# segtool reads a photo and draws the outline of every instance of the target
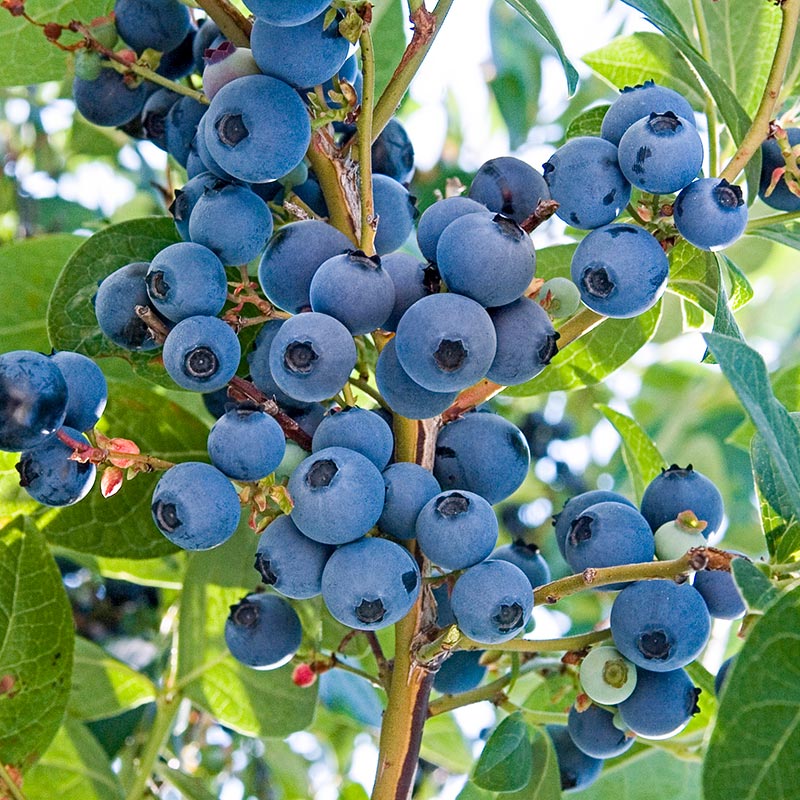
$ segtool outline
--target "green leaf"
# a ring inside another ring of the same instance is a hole
[[[477,762],[473,776],[473,780],[479,787],[493,791],[504,792],[516,791],[525,787],[531,777],[533,752],[529,731],[521,712],[515,712],[503,720],[490,736]]]
[[[721,335],[744,342],[744,337],[738,325],[728,304],[726,291],[720,274],[720,278],[718,282],[718,290],[712,332]],[[716,363],[715,359],[707,348],[702,360],[706,363]],[[719,256],[719,269],[723,269],[725,262],[725,256]]]
[[[800,520],[800,433],[786,410],[773,395],[764,361],[758,353],[741,340],[714,333],[704,334],[708,348],[721,366],[723,372],[765,441],[767,451],[774,464],[775,470],[766,470],[754,462],[755,475],[772,475],[776,484],[782,487],[780,508],[776,509],[787,519],[794,517]]]
[[[308,725],[312,719],[317,696],[317,684],[308,688],[298,688],[292,681],[292,664],[270,671],[254,670],[236,661],[228,652],[224,638],[224,628],[230,607],[238,602],[258,584],[258,576],[252,565],[257,540],[251,531],[240,528],[231,540],[215,550],[192,554],[180,603],[178,662],[178,682],[186,682],[185,692],[187,697],[214,716],[219,722],[245,735],[283,737]]]
[[[594,385],[601,381],[625,363],[645,344],[654,336],[659,321],[662,307],[660,300],[653,308],[634,318],[628,319],[606,319],[556,355],[542,373],[526,383],[506,389],[504,393],[509,396],[522,397],[554,391],[566,391]]]
[[[653,80],[682,94],[695,107],[703,107],[703,88],[677,48],[663,36],[653,32],[640,32],[614,39],[606,45],[585,55],[583,59],[593,70],[618,88],[643,84],[647,80]]]
[[[717,291],[719,284],[719,266],[715,257],[712,253],[700,250],[682,239],[669,252],[670,271],[667,289],[685,298],[713,316],[717,306]]]
[[[136,373],[168,388],[174,388],[174,384],[164,371],[159,351],[132,352],[116,345],[106,338],[98,327],[92,302],[99,282],[115,270],[133,262],[150,261],[162,248],[181,240],[172,221],[169,217],[150,217],[120,223],[103,229],[86,240],[73,254],[64,267],[53,290],[47,316],[47,331],[55,349],[73,350],[94,358],[116,356],[130,362]]]
[[[0,38],[4,44],[3,58],[0,62],[0,86],[28,85],[41,82],[62,80],[67,72],[67,54],[43,37],[41,28],[36,27],[21,17],[14,17],[4,9],[0,9]],[[27,13],[39,23],[56,22],[64,24],[74,19],[89,21],[95,17],[107,14],[113,6],[112,0],[29,0],[25,5]]]
[[[114,658],[97,645],[81,637],[77,637],[75,643],[74,666],[71,691],[67,711],[73,718],[86,721],[115,716],[125,710],[137,707],[155,699],[157,691],[150,679]]]
[[[532,775],[526,786],[516,792],[502,795],[502,800],[559,800],[562,796],[560,774],[556,755],[550,737],[540,729],[532,728],[531,732],[532,744]]]
[[[658,475],[666,465],[666,461],[642,427],[633,419],[617,411],[606,405],[598,404],[594,405],[611,423],[622,438],[622,453],[623,459],[633,484],[636,501],[640,502],[645,489],[652,479]]]
[[[421,755],[424,759],[445,769],[450,773],[465,774],[469,772],[474,760],[470,749],[461,730],[451,714],[442,714],[426,720],[424,727],[421,748]]]
[[[796,758],[800,748],[800,683],[798,679],[797,651],[800,626],[800,589],[796,588],[776,601],[753,627],[737,657],[736,669],[730,674],[704,764],[703,787],[706,800],[724,800],[729,797],[741,800],[794,800],[800,776],[800,761]]]
[[[779,592],[769,579],[749,560],[744,558],[736,558],[731,563],[733,578],[750,611],[763,611],[779,596]]]
[[[56,234],[9,243],[0,248],[0,274],[5,300],[0,306],[0,352],[21,349],[49,352],[50,344],[45,325],[45,315],[50,294],[63,265],[83,239],[72,235]],[[0,13],[7,14],[0,8]]]
[[[544,280],[559,276],[569,278],[572,258],[577,247],[577,242],[568,244],[551,246],[536,251],[536,276]]]
[[[519,12],[554,48],[562,65],[567,81],[568,91],[571,96],[576,90],[579,76],[577,71],[566,55],[559,39],[547,16],[536,0],[506,0],[506,2]]]
[[[159,762],[156,766],[159,775],[178,790],[186,800],[216,800],[217,796],[211,793],[205,786],[203,781],[199,778],[187,775],[179,770],[171,767],[167,764],[163,762]]]
[[[0,531],[0,685],[0,751],[3,763],[24,769],[31,766],[47,748],[59,728],[69,696],[74,640],[72,610],[57,566],[41,534],[18,518]]]
[[[800,522],[793,519],[788,522],[778,513],[773,509],[756,483],[756,490],[759,502],[760,512],[760,520],[766,541],[769,554],[779,563],[787,563],[800,559]]]
[[[379,98],[389,82],[405,51],[406,43],[404,30],[406,21],[402,0],[384,0],[375,4],[380,13],[371,27],[375,56],[375,99]]]
[[[51,543],[70,549],[102,556],[147,559],[175,552],[177,548],[163,536],[153,522],[150,507],[153,491],[160,475],[142,473],[124,484],[117,494],[109,498],[103,498],[97,484],[83,501],[72,506],[58,509],[42,509],[35,521]],[[185,410],[153,390],[137,385],[133,391],[131,384],[111,379],[109,383],[109,402],[101,423],[110,435],[126,437],[133,436],[141,451],[169,461],[206,461],[208,428]]]
[[[607,104],[601,104],[590,108],[575,116],[569,123],[566,130],[564,139],[568,140],[580,136],[600,136],[602,122],[610,106]]]
[[[680,37],[688,42],[688,37],[678,18],[669,6],[664,0],[623,0],[624,3],[638,10],[650,21],[658,28],[663,31],[669,31]]]
[[[30,515],[40,510],[42,506],[30,496],[19,484],[20,476],[15,466],[19,459],[19,453],[0,452],[0,526],[3,526],[19,515]]]
[[[730,281],[730,296],[729,300],[732,310],[736,311],[750,301],[754,294],[752,286],[746,276],[738,266],[727,256],[722,256],[723,260],[727,270],[728,277]]]
[[[747,232],[748,235],[760,238],[777,243],[796,250],[800,250],[800,220],[794,219],[784,223],[775,223],[761,227],[757,227]]]

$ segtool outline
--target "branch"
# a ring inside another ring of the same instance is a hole
[[[471,650],[488,650],[502,652],[534,653],[543,652],[564,652],[577,651],[611,638],[610,628],[603,630],[548,640],[516,639],[497,645],[486,645],[462,636],[458,643],[456,649]]]
[[[360,39],[363,82],[361,106],[357,121],[359,174],[360,180],[360,249],[367,255],[375,255],[375,237],[377,220],[375,214],[372,184],[372,154],[371,154],[375,68],[374,54],[372,40],[368,25],[364,24]]]
[[[773,214],[751,219],[748,223],[744,234],[749,234],[754,231],[773,224],[782,224],[800,218],[800,211],[794,211],[785,213]]]
[[[250,47],[250,37],[252,29],[252,21],[246,17],[227,0],[196,0],[197,3],[217,25],[223,35],[237,47]]]

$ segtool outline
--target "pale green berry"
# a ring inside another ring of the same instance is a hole
[[[274,472],[276,480],[280,480],[290,477],[299,463],[308,456],[308,452],[292,441],[287,441],[284,456],[281,462]]]
[[[658,528],[655,533],[655,547],[656,557],[660,560],[671,560],[679,558],[685,555],[687,551],[693,548],[707,546],[707,541],[702,532],[706,528],[706,523],[700,520],[690,511],[685,511],[680,513],[677,519],[665,523]]]
[[[576,312],[580,305],[580,290],[572,281],[564,277],[555,277],[548,280],[541,286],[536,299],[553,319],[562,319],[570,316]]]
[[[593,701],[605,705],[614,705],[628,698],[636,687],[637,675],[636,666],[626,658],[613,646],[599,646],[590,651],[581,664],[580,671],[580,681],[584,691]]]

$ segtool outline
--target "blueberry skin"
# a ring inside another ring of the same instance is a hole
[[[713,178],[702,178],[692,182],[678,194],[673,207],[674,221],[679,233],[689,242],[700,249],[714,251],[728,247],[741,237],[747,225],[748,213],[740,187],[730,184],[723,179]]]
[[[565,551],[566,559],[573,571],[577,573],[589,568],[598,568],[652,561],[656,552],[653,534],[645,518],[634,508],[629,505],[612,501],[599,503],[588,507],[573,521],[565,540]],[[605,590],[621,589],[625,584],[616,583],[601,587]]]
[[[274,418],[262,411],[248,406],[240,406],[226,412],[214,425],[209,433],[207,447],[212,464],[230,478],[240,481],[257,481],[274,472],[283,458],[285,451],[285,436],[279,424]]]
[[[173,217],[177,230],[184,241],[190,241],[189,228],[189,222],[191,213],[195,205],[206,189],[213,187],[219,182],[219,177],[211,172],[206,171],[193,176],[181,189],[176,190],[174,199],[168,210]]]
[[[339,545],[361,538],[375,525],[382,511],[384,495],[383,477],[372,462],[360,453],[341,447],[330,447],[313,454],[301,462],[290,477],[287,488],[295,504],[291,514],[292,521],[306,536],[321,543]]]
[[[612,634],[616,648],[638,667],[655,672],[667,672],[685,666],[697,657],[707,642],[710,632],[710,619],[704,600],[697,590],[689,584],[677,584],[672,581],[659,579],[636,582],[623,589],[616,598],[612,607],[610,618]]]
[[[662,525],[677,518],[679,513],[686,510],[692,510],[699,520],[707,521],[707,526],[702,532],[706,538],[721,525],[724,513],[722,496],[713,482],[703,474],[693,469],[692,464],[683,469],[674,463],[649,483],[642,495],[641,512],[654,532]]]
[[[498,523],[491,506],[481,497],[471,492],[454,490],[440,493],[427,502],[420,511],[415,524],[416,536],[420,550],[433,563],[446,570],[459,570],[475,565],[488,557],[496,544],[498,532]]]
[[[456,219],[445,228],[438,241],[436,259],[439,270],[450,291],[469,297],[485,306],[501,306],[512,302],[520,297],[533,279],[536,267],[535,251],[530,237],[512,220],[499,214],[469,214]]]
[[[0,354],[0,451],[16,452],[36,447],[46,441],[63,424],[68,404],[68,386],[60,370],[48,357],[33,351],[18,350]]]
[[[416,464],[408,462],[398,462],[387,467],[382,473],[385,486],[385,500],[382,512],[377,524],[382,532],[400,539],[413,539],[416,535],[415,524],[421,510],[426,503],[441,492],[441,488],[431,472]]]
[[[324,262],[315,273],[310,284],[309,294],[312,310],[326,314],[339,320],[354,336],[368,333],[382,326],[393,310],[395,298],[394,282],[381,265],[381,259],[377,256],[366,256],[362,251],[351,251],[333,257]]]
[[[116,0],[114,10],[116,27],[121,38],[139,54],[148,48],[163,52],[171,50],[179,46],[191,29],[191,21],[188,8],[176,0]]]
[[[700,593],[704,600],[711,616],[723,619],[734,619],[742,617],[746,612],[746,606],[734,580],[732,573],[719,570],[710,570],[695,572],[693,587]]]
[[[206,142],[206,132],[207,116],[203,115],[197,124],[195,135],[191,142],[189,156],[187,160],[187,175],[191,165],[189,160],[193,158],[202,166],[201,171],[207,171],[212,173],[222,180],[229,183],[240,183],[237,179],[220,166],[211,153]],[[251,188],[256,191],[254,187],[271,186],[271,182],[266,184],[252,184]],[[266,198],[262,197],[267,203]]]
[[[592,231],[580,242],[573,256],[571,267],[571,278],[578,287],[585,305],[598,313],[615,318],[629,318],[639,315],[653,306],[665,291],[669,268],[667,257],[657,240],[646,230],[635,225],[615,223]]]
[[[444,583],[432,589],[432,593],[436,602],[437,614],[436,624],[440,628],[445,628],[457,623],[452,611],[448,587],[446,583]]]
[[[297,528],[289,516],[280,516],[266,527],[260,537],[255,559],[255,567],[261,576],[263,582],[271,586],[282,595],[295,599],[307,599],[319,595],[321,591],[322,572],[330,556],[334,551],[334,547],[309,539]]]
[[[444,425],[437,438],[433,472],[443,489],[464,489],[482,496],[491,504],[496,504],[511,495],[525,481],[530,465],[530,452],[522,432],[512,423],[499,415],[490,413],[472,413]]]
[[[209,99],[212,99],[222,86],[237,78],[261,73],[252,56],[252,51],[246,47],[237,47],[230,42],[225,41],[220,47],[209,50],[204,59],[204,68],[202,74],[203,91]]]
[[[195,136],[198,126],[208,107],[193,98],[184,96],[179,99],[171,108],[165,119],[165,138],[167,152],[175,158],[181,166],[186,166],[192,142]]]
[[[615,757],[627,751],[634,744],[635,738],[626,736],[624,732],[615,727],[613,721],[614,715],[609,711],[597,705],[593,704],[580,713],[574,705],[569,711],[567,727],[571,738],[576,747],[587,755],[594,758],[603,759]]]
[[[238,494],[229,479],[213,465],[199,462],[182,462],[168,469],[159,480],[153,494],[151,509],[155,523],[164,536],[179,547],[188,550],[207,550],[218,546],[228,540],[237,527],[240,516],[240,504]]]
[[[51,361],[55,363],[63,376],[67,386],[68,400],[63,424],[80,431],[86,431],[94,427],[102,415],[107,403],[108,391],[106,378],[95,362],[81,354],[68,351],[59,351],[50,356]]]
[[[194,59],[194,40],[198,30],[192,27],[178,46],[162,54],[156,73],[171,80],[176,81],[189,75],[194,71],[195,64]]]
[[[192,316],[215,316],[221,312],[227,298],[227,278],[223,264],[214,252],[201,245],[189,242],[182,242],[168,246],[159,252],[150,263],[145,279],[150,301],[163,316],[175,323]]]
[[[605,490],[592,490],[575,496],[566,502],[562,510],[552,518],[555,529],[555,537],[561,555],[566,559],[565,543],[573,522],[584,510],[597,503],[611,501],[626,504],[633,508],[637,506],[619,493]]]
[[[786,166],[776,139],[766,139],[761,145],[762,164],[758,196],[764,203],[773,208],[784,211],[793,211],[800,210],[800,197],[792,193],[782,177],[778,182],[770,195],[765,196],[772,180],[772,174],[775,169]],[[800,128],[786,128],[788,143],[793,147],[800,143]]]
[[[412,231],[418,214],[416,200],[401,183],[386,175],[376,174],[373,177],[373,194],[375,213],[379,218],[374,244],[376,250],[379,255],[384,255],[396,250],[405,243]]]
[[[694,119],[693,109],[686,99],[676,91],[656,84],[652,81],[646,81],[644,84],[623,88],[619,96],[609,108],[601,124],[601,136],[617,146],[625,132],[636,121],[653,113],[661,113],[670,110],[691,123]]]
[[[539,548],[534,544],[527,543],[520,539],[496,549],[491,555],[491,559],[498,559],[508,561],[521,569],[528,579],[533,589],[549,583],[551,579],[551,574],[549,566],[541,554]]]
[[[114,343],[126,349],[135,351],[153,349],[159,346],[150,333],[145,322],[135,313],[136,305],[148,306],[150,304],[145,281],[145,277],[149,266],[149,262],[134,262],[118,269],[106,277],[100,284],[94,299],[94,308],[98,324],[103,334]]]
[[[438,242],[441,235],[450,223],[467,214],[486,213],[486,206],[465,196],[455,196],[437,201],[427,208],[420,216],[417,227],[417,240],[420,250],[425,258],[435,262]]]
[[[283,225],[269,241],[258,267],[258,280],[268,300],[280,308],[295,314],[311,306],[309,291],[313,276],[322,263],[353,248],[353,243],[341,232],[322,220],[304,220]]]
[[[320,401],[333,396],[343,387],[356,363],[356,348],[351,334],[338,320],[321,313],[309,312],[285,320],[270,346],[269,364],[274,380],[280,388],[293,398],[308,402]]]
[[[328,7],[330,0],[246,0],[245,5],[256,17],[263,18],[272,25],[281,26],[292,26],[302,24],[315,17]]]
[[[439,277],[435,265],[427,264],[418,260],[415,256],[401,252],[396,252],[384,256],[381,260],[383,270],[391,277],[395,291],[395,298],[393,307],[389,316],[382,324],[383,329],[389,331],[396,331],[399,321],[407,309],[417,301],[428,295],[432,294],[432,286],[438,285]]]
[[[163,150],[167,150],[166,139],[166,118],[173,105],[180,99],[181,95],[166,88],[160,88],[150,95],[144,105],[142,113],[142,126],[145,132],[147,139]]]
[[[457,294],[450,293],[432,295],[419,300],[408,309],[398,324],[395,340],[398,358],[403,369],[414,381],[430,391],[441,392],[460,391],[485,376],[496,354],[496,336],[490,317],[483,307],[469,298]]]
[[[484,644],[495,644],[508,641],[522,632],[531,617],[533,605],[533,595],[529,580],[520,569],[507,561],[489,559],[467,569],[456,581],[450,599],[451,608],[460,629],[467,637]]]
[[[404,370],[397,357],[395,340],[391,339],[385,345],[378,358],[375,376],[378,389],[385,401],[395,413],[410,419],[429,419],[441,413],[450,406],[457,396],[457,391],[445,392],[435,392],[425,388],[414,381]]]
[[[73,79],[72,94],[78,111],[90,122],[98,126],[116,127],[131,121],[141,113],[147,97],[144,83],[133,89],[127,87],[122,75],[111,68],[102,68],[98,77],[94,80],[87,80],[77,77]]]
[[[271,594],[250,594],[232,607],[225,625],[225,641],[232,655],[240,662],[250,667],[261,670],[275,669],[287,663],[300,647],[302,636],[302,625],[296,612],[286,600]]]
[[[279,178],[288,173],[302,161],[310,141],[311,131],[308,113],[299,95],[287,83],[266,75],[253,75],[239,78],[223,86],[214,97],[207,111],[208,119],[205,126],[205,142],[213,158],[226,172],[248,183],[261,183]]]
[[[398,544],[379,538],[365,538],[338,548],[329,559],[322,574],[322,597],[332,616],[344,625],[361,630],[376,630],[390,626],[404,617],[409,611],[418,597],[421,580],[418,565],[409,552]]]
[[[645,738],[663,738],[677,732],[688,723],[693,715],[698,712],[697,700],[700,690],[695,687],[688,675],[682,668],[664,672],[654,672],[643,669],[638,671],[637,685],[629,698],[619,703],[618,708],[623,721],[634,733]]]
[[[726,659],[720,666],[714,680],[714,693],[719,698],[724,687],[727,675],[735,659],[735,655]]]
[[[412,143],[404,127],[396,118],[391,118],[373,143],[371,151],[373,173],[386,175],[403,184],[409,183],[414,173],[414,152]]]
[[[205,63],[204,58],[205,51],[218,46],[224,40],[218,27],[214,21],[209,17],[205,17],[199,21],[199,26],[196,35],[192,44],[192,48],[194,61],[194,71],[202,75]]]
[[[356,407],[350,407],[340,410],[333,410],[324,417],[314,433],[312,441],[312,452],[317,452],[328,447],[344,447],[360,453],[366,457],[381,471],[385,469],[391,457],[394,447],[394,438],[391,428],[379,415],[372,411]]]
[[[227,384],[236,373],[241,355],[239,340],[231,327],[217,317],[195,316],[180,321],[168,334],[163,347],[163,360],[166,371],[180,387],[188,390],[207,393],[220,389]]]
[[[443,694],[459,694],[475,688],[480,684],[487,671],[485,666],[479,663],[484,651],[478,650],[453,651],[442,664],[435,676],[433,684],[434,689]]]
[[[216,254],[224,265],[243,265],[257,257],[263,250],[273,231],[273,220],[267,204],[257,195],[247,187],[233,184],[218,183],[204,191],[192,210],[189,222],[189,231],[192,242],[203,245]],[[220,220],[225,220],[225,224],[220,224]]]
[[[553,743],[558,763],[562,790],[566,792],[583,789],[595,782],[600,775],[605,761],[587,755],[575,745],[569,733],[567,726],[555,725],[547,725],[546,730]]]
[[[613,222],[630,200],[631,187],[629,182],[620,170],[616,146],[601,137],[581,136],[569,140],[557,150],[543,166],[544,178],[549,188],[551,198],[560,204],[555,214],[569,225],[581,229],[594,229]]]
[[[619,166],[626,179],[634,186],[648,192],[659,194],[668,194],[679,191],[690,183],[696,177],[702,166],[703,158],[703,144],[693,123],[670,111],[664,113],[653,113],[631,125],[623,135],[619,143]]]
[[[250,43],[254,58],[263,73],[280,79],[298,88],[312,87],[323,83],[337,73],[344,63],[349,53],[349,42],[339,33],[337,16],[326,28],[325,21],[328,11],[324,11],[315,17],[301,24],[289,26],[274,25],[257,16],[252,30]]]
[[[468,197],[484,205],[492,211],[509,217],[520,224],[532,214],[540,201],[550,199],[549,189],[542,175],[529,165],[519,159],[507,156],[491,159],[482,165],[471,182]]]
[[[497,344],[495,357],[486,375],[489,380],[502,385],[516,385],[526,382],[540,373],[558,352],[557,341],[559,337],[546,311],[536,302],[527,297],[523,296],[508,304],[487,310],[495,330]]]
[[[58,507],[73,505],[85,497],[93,486],[96,475],[96,467],[89,463],[81,463],[70,459],[73,449],[54,436],[30,450],[22,452],[16,468],[20,476],[20,484],[32,498],[44,505]],[[65,426],[63,429],[71,438],[88,445],[88,440],[77,430]]]

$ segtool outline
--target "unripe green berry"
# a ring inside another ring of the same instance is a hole
[[[614,705],[628,698],[635,688],[637,677],[636,666],[626,658],[613,646],[602,646],[593,649],[584,659],[580,668],[580,679],[584,692],[595,702],[606,705]]]
[[[101,45],[109,49],[113,49],[118,40],[118,34],[116,26],[113,20],[101,18],[93,22],[90,27],[91,33],[94,39]]]
[[[302,461],[308,456],[308,452],[295,443],[287,440],[285,452],[281,462],[275,471],[275,478],[280,481],[285,478],[289,478],[301,461]]]
[[[80,48],[75,55],[75,74],[80,80],[91,81],[96,80],[100,75],[103,68],[101,56],[97,52]]]
[[[655,547],[656,557],[660,560],[671,560],[679,558],[685,555],[687,551],[693,548],[706,546],[707,542],[702,532],[706,528],[706,523],[700,520],[690,511],[685,511],[678,515],[677,519],[665,523],[658,528],[655,533]]]
[[[580,290],[572,281],[564,277],[554,277],[545,282],[541,287],[537,296],[537,300],[553,319],[562,319],[570,316],[576,312],[580,305]]]

